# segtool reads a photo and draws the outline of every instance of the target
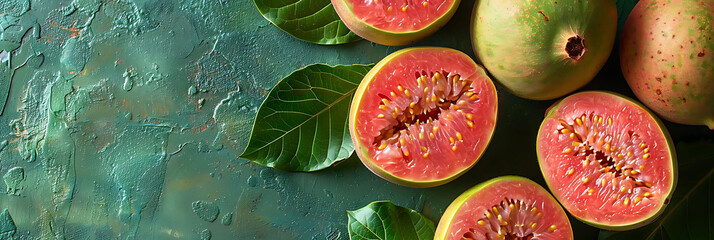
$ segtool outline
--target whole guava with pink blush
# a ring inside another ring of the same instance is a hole
[[[630,87],[641,101],[664,119],[677,123],[693,125],[705,125],[714,130],[714,27],[714,1],[676,0],[642,0],[635,7],[629,16],[623,29],[619,51],[622,71]]]

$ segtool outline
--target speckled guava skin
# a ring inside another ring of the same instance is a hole
[[[560,97],[583,86],[592,80],[606,62],[612,50],[615,41],[617,14],[615,0],[477,0],[474,7],[472,18],[471,38],[474,51],[480,61],[502,86],[517,96],[535,100],[547,100]],[[566,49],[569,38],[580,36],[584,41],[585,51],[579,59],[571,58]]]
[[[630,87],[640,100],[664,119],[677,123],[695,125],[705,125],[714,130],[714,27],[714,0],[641,0],[630,14],[623,29],[620,46],[620,56],[622,71]]]

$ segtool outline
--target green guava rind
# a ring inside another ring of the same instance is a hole
[[[495,0],[477,0],[474,6],[471,22],[471,37],[473,48],[478,59],[502,86],[515,95],[523,98],[535,100],[548,100],[563,96],[583,86],[592,80],[606,62],[613,48],[617,26],[617,10],[613,0],[597,1],[577,1],[569,0],[561,1]],[[575,60],[569,57],[565,49],[568,39],[578,34],[584,39],[587,50],[581,59]]]
[[[364,81],[370,81],[374,79],[376,74],[380,72],[381,68],[387,64],[393,59],[404,53],[415,50],[424,49],[436,49],[449,50],[464,54],[459,51],[451,49],[439,47],[414,47],[400,50],[389,55],[376,64],[365,76],[355,92],[350,108],[349,119],[349,128],[351,137],[354,144],[354,149],[362,163],[372,172],[382,178],[396,184],[416,188],[427,188],[442,185],[455,179],[467,172],[472,167],[476,164],[485,151],[481,152],[481,155],[476,156],[476,160],[470,167],[465,168],[449,177],[432,181],[414,181],[398,177],[383,169],[374,163],[368,152],[368,148],[359,144],[360,143],[357,131],[355,131],[356,117],[365,91],[370,84]],[[486,148],[491,141],[497,120],[497,110],[494,116],[494,126],[486,144]],[[483,68],[477,66],[477,71],[483,76],[487,76]],[[496,93],[495,85],[489,80],[493,92]]]
[[[432,23],[421,29],[415,31],[395,32],[379,29],[359,19],[352,10],[352,5],[346,0],[331,0],[334,7],[341,19],[350,30],[361,37],[369,41],[380,44],[390,46],[401,46],[411,44],[423,39],[433,34],[446,24],[454,14],[459,5],[460,0],[455,0],[446,13]]]
[[[678,175],[677,166],[677,161],[674,144],[668,131],[660,119],[659,120],[653,112],[640,103],[620,94],[607,91],[587,91],[574,94],[567,97],[567,98],[575,96],[579,94],[591,92],[604,93],[613,95],[638,107],[649,114],[650,118],[659,126],[659,130],[664,136],[667,143],[667,147],[671,161],[671,165],[670,166],[672,170],[671,175],[672,182],[670,184],[670,190],[665,198],[661,198],[661,203],[668,202],[675,190]],[[661,204],[659,210],[634,222],[625,224],[615,225],[610,225],[598,223],[574,214],[567,208],[563,207],[574,217],[587,224],[602,229],[616,231],[623,231],[630,230],[644,226],[655,220],[666,208],[666,204]],[[564,101],[560,100],[548,109],[544,120],[539,128],[538,136],[540,136],[546,119],[554,117],[557,110]],[[542,174],[546,175],[541,159],[543,158],[540,151],[538,150],[541,143],[536,140],[536,150],[539,164]],[[547,177],[544,177],[546,183],[549,189],[552,189],[554,185]],[[554,197],[560,201],[557,195]]]
[[[619,50],[621,67],[628,84],[640,101],[666,120],[682,124],[697,125],[706,125],[714,131],[714,71],[714,28],[711,27],[714,22],[714,2],[710,1],[699,2],[676,0],[669,1],[657,0],[641,0],[635,7],[629,16],[623,28]]]
[[[564,217],[566,217],[566,221],[568,221],[564,211],[555,198],[538,184],[527,178],[516,176],[500,176],[481,183],[464,192],[460,195],[449,205],[439,221],[435,234],[434,240],[442,240],[447,239],[447,235],[450,231],[451,224],[455,216],[461,209],[466,201],[470,199],[473,195],[480,194],[489,194],[487,193],[480,193],[484,188],[504,180],[509,180],[522,181],[533,185],[537,185],[543,191],[543,195],[548,197],[549,200],[554,202],[554,205],[559,207]],[[574,239],[571,233],[570,239]]]

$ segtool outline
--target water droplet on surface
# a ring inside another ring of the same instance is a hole
[[[193,212],[197,214],[200,218],[206,221],[211,222],[215,221],[220,211],[218,205],[214,202],[200,201],[196,201],[192,203],[192,208]]]
[[[232,222],[233,217],[233,213],[231,212],[230,212],[226,214],[222,217],[221,223],[226,226],[230,225]]]
[[[252,187],[256,187],[257,185],[257,181],[255,177],[253,176],[249,176],[247,180],[247,182],[248,186]]]
[[[267,180],[274,177],[274,174],[272,170],[270,169],[266,168],[260,171],[260,177],[265,180]]]
[[[210,240],[212,236],[212,235],[209,229],[203,229],[205,230],[201,231],[200,236],[201,240]]]
[[[323,189],[323,191],[328,198],[333,198],[333,196],[332,192],[326,189]]]

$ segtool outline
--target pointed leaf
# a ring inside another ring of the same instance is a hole
[[[433,239],[435,232],[435,224],[430,220],[418,212],[413,210],[395,205],[388,201],[373,202],[362,208],[354,211],[347,211],[348,215],[348,229],[351,240],[365,239],[396,240],[418,240]]]
[[[712,176],[714,172],[714,155],[712,151],[714,147],[714,142],[707,141],[692,143],[682,143],[677,145],[677,149],[679,165],[679,177],[676,189],[666,209],[658,219],[649,225],[634,230],[622,232],[600,231],[599,240],[608,240],[665,239],[714,239],[714,194],[714,181]]]
[[[242,157],[262,165],[288,171],[314,171],[326,168],[338,161],[349,157],[354,150],[347,123],[350,104],[354,93],[361,80],[373,65],[330,66],[323,64],[314,64],[298,70],[292,73],[281,81],[272,89],[259,109],[247,147]]]
[[[260,13],[269,21],[282,30],[298,39],[309,42],[327,45],[341,44],[360,40],[361,38],[349,30],[341,20],[335,10],[330,0],[253,0]]]

